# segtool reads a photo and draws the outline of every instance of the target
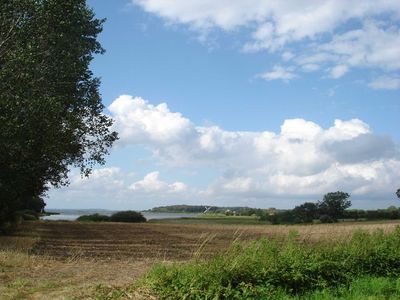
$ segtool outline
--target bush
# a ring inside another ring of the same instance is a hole
[[[321,215],[319,219],[321,223],[334,223],[335,221],[331,216],[324,214],[325,215]]]
[[[136,222],[146,222],[146,218],[139,212],[133,211],[128,210],[130,211],[122,211],[115,213],[110,217],[110,221],[115,222],[127,222],[131,223]]]
[[[96,222],[106,222],[110,221],[110,217],[105,215],[101,215],[97,213],[89,215],[83,215],[77,218],[77,221],[81,221]]]
[[[22,210],[17,212],[17,218],[19,218],[26,221],[32,221],[37,220],[39,219],[39,215],[36,211],[26,209],[28,210]]]
[[[217,256],[209,261],[194,260],[186,264],[158,265],[152,269],[143,282],[163,299],[277,299],[277,294],[282,293],[293,295],[302,295],[320,290],[334,288],[342,286],[347,287],[352,283],[365,276],[391,278],[400,278],[400,226],[395,231],[389,234],[384,234],[382,230],[372,233],[356,232],[351,239],[339,242],[322,242],[315,244],[306,244],[296,241],[296,236],[290,234],[286,243],[268,240],[255,241],[245,244],[235,242],[227,252]]]

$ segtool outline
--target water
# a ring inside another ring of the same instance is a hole
[[[79,216],[98,213],[98,214],[110,216],[117,211],[106,210],[86,209],[48,209],[49,213],[50,212],[60,213],[56,215],[45,216],[40,219],[45,220],[59,220],[72,221],[76,220]],[[146,212],[142,212],[143,216],[148,220],[155,219],[181,218],[194,218],[199,214],[193,213],[166,213]]]

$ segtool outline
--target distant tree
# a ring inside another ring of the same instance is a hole
[[[58,186],[68,185],[68,171],[72,166],[80,168],[83,175],[89,175],[94,163],[104,163],[104,157],[117,137],[116,133],[111,131],[112,120],[104,114],[99,91],[99,79],[94,77],[89,67],[94,55],[103,53],[103,49],[97,40],[97,35],[101,32],[103,20],[96,19],[92,10],[87,7],[85,0],[7,0],[0,3],[0,225],[12,222],[17,211],[32,207],[37,211],[45,207],[40,200],[50,186]]]
[[[314,219],[318,217],[318,208],[317,204],[310,202],[305,202],[304,204],[297,206],[293,209],[293,214],[295,219],[294,222],[297,223],[309,223],[313,222]]]
[[[111,214],[110,221],[113,222],[126,222],[130,223],[139,222],[146,222],[146,218],[139,212],[133,211],[127,210],[129,211],[123,211],[117,212],[112,215]]]
[[[109,222],[110,220],[110,216],[102,215],[95,213],[96,214],[78,216],[77,221],[92,222]]]
[[[338,218],[342,217],[345,210],[351,206],[351,201],[347,199],[351,196],[349,194],[341,191],[336,192],[328,193],[324,195],[323,200],[318,202],[318,210],[320,214],[326,216],[325,219],[331,218],[333,221],[337,221]]]

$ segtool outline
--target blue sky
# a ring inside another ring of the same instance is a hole
[[[351,193],[355,207],[385,207],[397,203],[394,192],[400,185],[399,121],[400,105],[400,6],[397,1],[366,1],[360,6],[357,1],[284,1],[278,3],[266,0],[237,1],[139,0],[88,1],[98,18],[108,18],[99,39],[107,53],[94,59],[92,69],[102,80],[101,91],[107,113],[115,119],[115,129],[120,132],[120,140],[112,150],[105,166],[98,166],[90,179],[83,179],[72,169],[70,187],[50,191],[47,207],[143,209],[159,205],[184,203],[288,208],[306,201],[317,201],[326,192],[344,190]]]

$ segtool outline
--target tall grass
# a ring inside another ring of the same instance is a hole
[[[393,296],[395,300],[400,294],[400,282],[393,279],[400,276],[400,227],[397,227],[392,233],[385,233],[381,230],[370,233],[359,231],[354,233],[350,239],[339,241],[312,243],[299,242],[297,233],[293,232],[288,236],[285,242],[265,239],[247,243],[235,242],[226,252],[206,261],[196,258],[186,264],[158,265],[154,267],[144,279],[143,283],[162,299],[299,299],[299,297],[310,299],[332,299],[332,294],[344,294],[350,287],[355,285],[360,297],[360,285],[369,285],[364,282],[371,282],[378,286],[386,286],[389,294],[381,299],[389,299]],[[350,293],[344,299],[363,299]]]

